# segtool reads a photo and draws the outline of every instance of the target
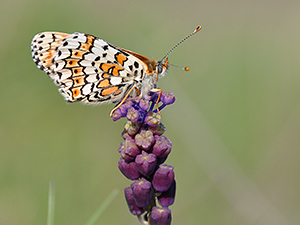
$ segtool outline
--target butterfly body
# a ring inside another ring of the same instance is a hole
[[[157,112],[159,113],[158,101],[163,91],[155,86],[159,78],[163,77],[168,71],[169,64],[167,56],[177,47],[186,40],[201,30],[202,26],[198,26],[194,31],[179,42],[159,61],[151,60],[144,56],[126,49],[115,46],[97,37],[83,33],[76,32],[72,34],[57,32],[43,32],[35,35],[31,43],[31,47],[32,57],[38,68],[42,69],[54,82],[59,87],[59,91],[68,102],[80,102],[90,104],[98,104],[120,102],[112,111],[110,115],[124,103],[127,97],[131,94],[142,97],[149,94],[149,92],[160,92],[156,104]],[[189,67],[185,67],[184,70],[188,71]]]

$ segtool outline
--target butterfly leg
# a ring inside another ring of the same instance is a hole
[[[128,92],[122,100],[118,105],[114,107],[110,113],[111,118],[113,113],[113,112],[118,109],[122,104],[123,106],[123,104],[126,100],[130,94],[134,89],[137,91],[137,96],[141,95],[140,94],[140,90],[134,85]]]
[[[158,104],[160,100],[162,92],[162,89],[158,88],[154,88],[149,91],[154,92],[159,92],[159,93],[156,103],[157,112],[158,112],[160,116],[161,116],[161,115]]]

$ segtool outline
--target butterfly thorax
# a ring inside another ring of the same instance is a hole
[[[153,89],[158,81],[158,79],[162,77],[166,74],[168,69],[168,65],[166,63],[162,63],[158,61],[154,60],[145,60],[147,61],[143,61],[147,66],[147,70],[143,78],[141,88],[141,95],[144,96],[148,94],[149,94],[150,90]]]
[[[140,95],[143,96],[148,95],[151,89],[153,89],[158,81],[158,79],[162,77],[167,73],[168,67],[168,61],[164,62],[159,61],[152,59],[150,59],[144,56],[126,49],[121,48],[117,47],[121,50],[133,56],[142,64],[145,69],[145,72],[140,76],[136,76],[135,81],[137,82],[136,85],[140,92]]]
[[[147,75],[149,76],[158,75],[158,77],[162,77],[166,74],[168,67],[168,61],[163,62],[152,59],[150,59],[142,55],[123,48],[117,47],[115,48],[117,48],[124,52],[128,53],[133,56],[140,60],[143,65],[147,68],[146,73],[146,77]]]

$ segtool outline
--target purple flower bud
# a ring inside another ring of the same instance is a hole
[[[145,111],[149,109],[150,102],[149,101],[145,99],[141,99],[139,103],[139,107],[143,110]]]
[[[156,155],[157,157],[162,158],[166,158],[169,154],[171,150],[172,146],[172,144],[170,140],[166,137],[165,136],[161,136],[155,135],[155,144],[154,144],[152,153]]]
[[[153,190],[150,182],[145,179],[146,178],[142,178],[139,180],[134,181],[131,185],[131,190],[132,188],[134,198],[137,205],[137,206],[141,207],[145,207],[149,205],[151,202],[153,198]]]
[[[125,125],[124,127],[126,131],[127,131],[129,135],[133,136],[134,135],[138,132],[140,128],[140,124],[138,123],[133,123],[130,121],[128,121]]]
[[[121,112],[123,117],[125,117],[127,113],[128,109],[123,103],[119,108]]]
[[[124,176],[131,180],[135,180],[139,178],[141,176],[137,169],[135,162],[129,162],[131,163],[126,162],[123,158],[121,158],[118,163],[118,167],[120,171],[121,171]]]
[[[126,117],[128,117],[126,118],[132,122],[132,123],[136,123],[138,121],[139,117],[139,111],[135,109],[132,107],[131,107],[127,113]]]
[[[174,180],[174,174],[173,167],[169,165],[167,165],[163,164],[165,165],[160,165],[156,172],[154,174],[152,184],[153,182],[153,187],[154,187],[156,191],[160,191],[163,192],[168,190],[172,184]]]
[[[137,155],[140,154],[141,150],[139,149],[135,143],[135,141],[131,138],[126,138],[121,144],[118,150],[122,157],[126,162],[130,162],[134,160]]]
[[[153,225],[170,225],[171,223],[171,210],[166,207],[161,208],[157,207],[153,207],[151,212],[150,219],[150,224]]]
[[[145,121],[148,125],[154,127],[158,127],[160,125],[161,121],[161,116],[157,113],[151,112],[153,111],[148,111],[146,116]]]
[[[132,103],[133,99],[132,97],[128,97],[126,101],[123,105],[124,107],[128,109],[132,107]]]
[[[142,208],[137,206],[135,202],[135,200],[133,196],[133,193],[131,187],[129,187],[124,189],[125,197],[126,201],[130,211],[133,215],[138,215],[136,216],[143,214],[145,210]]]
[[[157,158],[158,165],[163,164],[165,162],[168,157],[169,156],[167,156],[163,158],[159,157],[161,158]]]
[[[164,127],[163,123],[160,123],[159,126],[155,127],[149,126],[148,129],[155,135],[159,135],[159,136],[163,134],[166,130],[165,125]]]
[[[158,201],[161,206],[166,207],[167,207],[173,204],[175,199],[176,185],[176,181],[174,180],[171,186],[166,192],[162,192],[160,196],[158,196]]]
[[[125,141],[125,139],[132,138],[132,136],[130,136],[128,132],[124,129],[122,133],[121,132],[121,136]]]
[[[117,109],[113,112],[112,117],[113,121],[117,121],[118,120],[122,117],[122,113],[120,109],[119,108]]]
[[[161,100],[163,104],[167,105],[171,104],[175,102],[175,97],[173,93],[171,92],[163,92],[161,95],[160,101]]]
[[[153,133],[151,131],[147,130],[141,130],[140,133],[136,134],[135,138],[135,142],[137,146],[147,151],[148,150],[149,150],[152,145],[153,145],[154,141]]]
[[[155,168],[157,164],[157,159],[156,155],[149,153],[151,154],[149,154],[144,151],[142,151],[142,154],[137,155],[135,159],[135,162],[138,170],[143,176],[147,176],[151,175],[154,171]]]

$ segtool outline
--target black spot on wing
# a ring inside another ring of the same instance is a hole
[[[138,68],[139,66],[139,64],[136,60],[134,63],[135,68]]]
[[[103,50],[106,50],[104,51],[108,50],[108,45],[104,45],[103,47],[102,45]]]

